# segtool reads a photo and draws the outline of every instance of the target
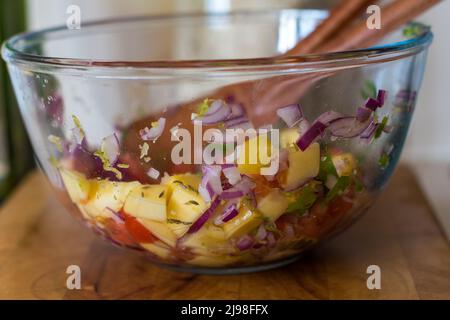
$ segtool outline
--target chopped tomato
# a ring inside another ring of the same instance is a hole
[[[123,214],[125,221],[125,225],[127,230],[134,240],[140,243],[151,243],[157,240],[157,238],[146,228],[134,217],[131,216],[127,214]]]
[[[125,223],[119,223],[112,219],[108,219],[104,221],[105,229],[106,227],[106,232],[112,239],[121,244],[131,246],[136,245],[136,240],[131,236],[126,227]]]

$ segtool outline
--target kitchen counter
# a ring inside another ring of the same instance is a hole
[[[297,262],[282,268],[258,273],[228,276],[210,276],[176,272],[157,267],[138,255],[113,246],[97,237],[68,214],[64,210],[51,193],[50,189],[42,174],[35,172],[30,175],[3,206],[0,210],[0,299],[7,299],[450,299],[450,248],[412,174],[408,167],[399,167],[389,185],[372,209],[347,231],[306,255]],[[79,265],[81,269],[82,290],[67,290],[66,285],[66,268],[70,265]],[[378,265],[381,269],[381,289],[368,290],[366,283],[368,276],[366,270],[369,265]]]

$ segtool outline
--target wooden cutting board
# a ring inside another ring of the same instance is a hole
[[[196,275],[165,270],[151,264],[141,256],[113,246],[97,237],[65,212],[50,191],[48,184],[40,173],[32,173],[0,210],[0,299],[129,299],[450,299],[450,249],[435,219],[410,170],[406,167],[399,167],[390,184],[371,210],[351,228],[291,265],[274,270],[251,274],[228,276],[216,276]],[[66,267],[73,264],[81,267],[82,290],[66,290]],[[366,285],[367,275],[366,270],[369,265],[378,265],[381,269],[381,290],[369,290]]]

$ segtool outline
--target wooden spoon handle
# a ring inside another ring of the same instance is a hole
[[[326,41],[331,36],[339,30],[340,28],[366,8],[369,4],[373,4],[377,1],[371,0],[342,0],[337,6],[332,9],[327,19],[326,19],[309,35],[307,37],[300,41],[292,48],[281,56],[299,55],[316,52],[315,49]]]
[[[332,52],[361,48],[376,43],[388,34],[427,10],[442,0],[397,0],[381,8],[381,29],[369,29],[365,20],[358,22],[353,26],[340,32],[337,36],[317,48],[317,53]]]

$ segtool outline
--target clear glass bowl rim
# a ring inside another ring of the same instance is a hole
[[[39,40],[45,41],[46,37],[52,33],[70,30],[64,25],[36,31],[18,34],[6,40],[2,46],[2,56],[7,63],[22,65],[30,71],[55,72],[66,72],[78,74],[90,73],[89,71],[101,72],[101,68],[108,73],[108,77],[130,74],[137,71],[155,71],[159,74],[172,75],[178,71],[185,75],[190,74],[222,72],[246,73],[251,72],[267,72],[272,73],[276,70],[295,70],[295,72],[307,72],[326,71],[397,60],[419,53],[431,44],[433,37],[431,29],[416,37],[407,40],[361,49],[319,54],[296,55],[279,57],[208,60],[114,61],[67,58],[44,56],[23,52],[15,47],[20,42],[29,42]],[[250,15],[269,13],[268,9],[257,11],[235,11],[228,13],[198,13],[136,16],[98,20],[83,23],[81,28],[97,27],[102,25],[126,23],[143,20],[178,19],[190,19],[202,17],[234,16],[243,14]],[[280,10],[271,10],[270,13],[279,12],[289,12],[296,13],[308,11],[315,12],[324,12],[324,10],[308,9],[282,9]]]

